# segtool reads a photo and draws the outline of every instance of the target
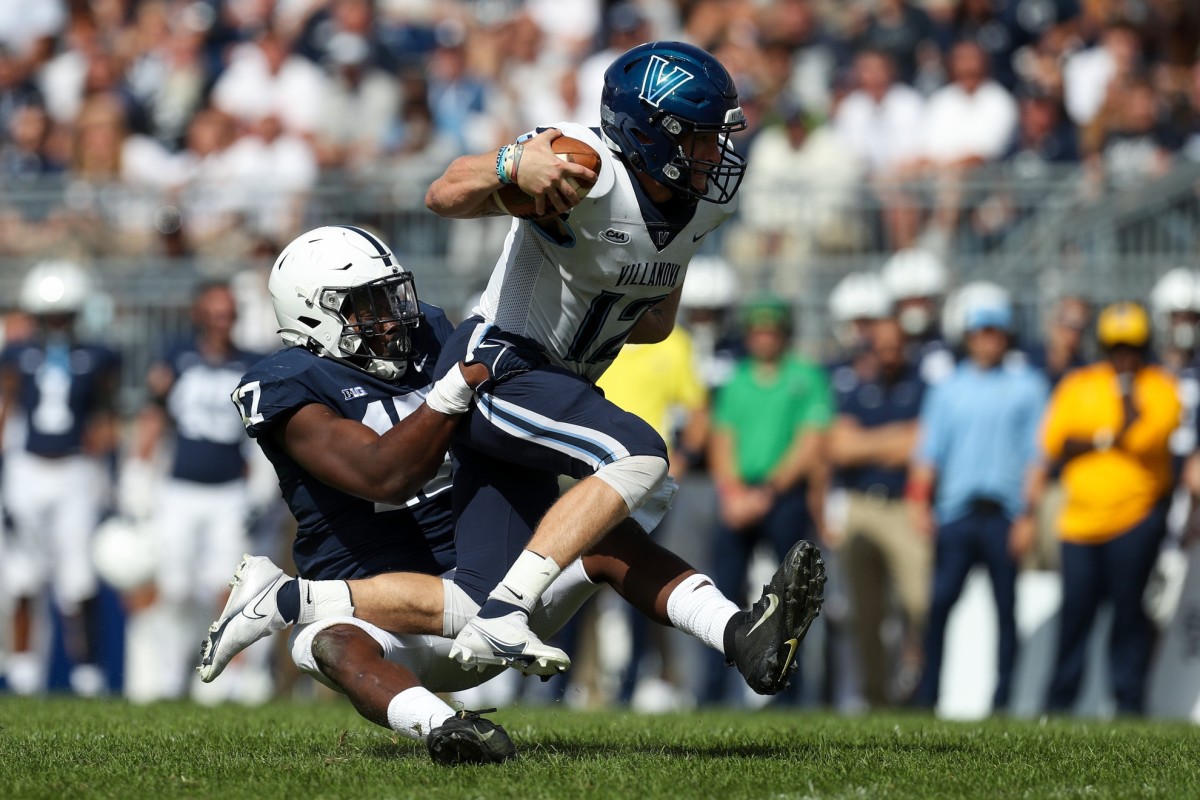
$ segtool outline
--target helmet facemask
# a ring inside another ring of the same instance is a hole
[[[652,127],[662,132],[671,143],[673,153],[669,162],[661,170],[661,180],[668,185],[678,194],[719,204],[729,203],[736,193],[746,170],[746,160],[732,148],[731,134],[746,129],[747,123],[740,107],[727,112],[726,121],[720,124],[706,124],[691,122],[661,110],[652,114],[649,121]],[[716,149],[705,154],[706,145],[715,136]],[[704,176],[703,188],[698,188],[694,179],[698,175]]]
[[[327,287],[320,292],[319,302],[322,308],[344,320],[337,349],[344,357],[370,374],[385,380],[394,380],[404,373],[407,360],[413,352],[410,330],[418,327],[424,315],[420,311],[412,272],[400,272],[347,288]]]

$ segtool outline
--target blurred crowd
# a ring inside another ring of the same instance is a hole
[[[679,334],[660,346],[627,348],[604,381],[605,391],[674,441],[672,471],[685,487],[661,534],[736,597],[757,596],[750,583],[799,536],[820,542],[831,563],[830,602],[788,701],[852,708],[938,704],[952,612],[973,568],[987,569],[996,605],[994,709],[1008,706],[1021,643],[1015,611],[1027,573],[1055,575],[1061,622],[1040,707],[1062,711],[1076,703],[1095,611],[1107,601],[1115,621],[1108,670],[1116,709],[1140,714],[1158,631],[1171,620],[1181,580],[1170,559],[1190,537],[1191,499],[1200,493],[1196,424],[1200,278],[1188,268],[1163,274],[1151,295],[1106,307],[1086,293],[1044,299],[1045,316],[1032,325],[1004,286],[953,282],[954,256],[966,240],[982,251],[1020,233],[1028,210],[1015,179],[1043,193],[1068,184],[1083,195],[1132,190],[1200,157],[1200,6],[1183,0],[622,0],[487,0],[0,0],[0,256],[24,264],[64,255],[31,271],[5,334],[4,538],[5,682],[13,692],[69,686],[83,695],[119,690],[139,702],[206,691],[188,680],[195,645],[242,550],[283,555],[291,533],[270,472],[233,423],[228,395],[247,363],[272,340],[267,325],[236,323],[239,283],[197,289],[188,334],[158,347],[135,410],[117,402],[120,354],[105,330],[73,330],[98,277],[74,265],[94,258],[196,256],[262,259],[323,212],[322,194],[336,184],[378,203],[418,207],[427,186],[457,154],[486,151],[551,118],[598,123],[601,73],[617,52],[651,38],[684,38],[712,50],[734,74],[750,124],[737,146],[750,160],[738,214],[688,272]],[[575,633],[579,648],[605,637],[593,670],[576,670],[591,700],[658,709],[744,701],[721,666],[604,609]],[[216,694],[198,699],[256,702],[273,694],[270,650],[254,647]],[[888,253],[877,271],[846,274],[827,298],[809,296],[804,265],[840,252]],[[798,298],[828,304],[822,342],[799,341]],[[20,407],[21,382],[38,384],[38,407]],[[769,285],[782,294],[752,298],[748,288]]]
[[[1,0],[0,8],[0,238],[2,253],[42,255],[72,247],[81,255],[239,255],[290,238],[318,208],[322,187],[379,185],[378,204],[418,204],[424,188],[456,154],[486,151],[549,119],[598,122],[600,77],[615,53],[652,38],[685,38],[715,53],[734,75],[750,125],[738,144],[751,161],[738,223],[722,244],[741,270],[760,261],[790,263],[816,252],[931,246],[964,230],[985,249],[1015,230],[1028,209],[1009,191],[972,185],[993,166],[1026,180],[1085,165],[1091,191],[1125,188],[1167,173],[1175,162],[1200,160],[1199,8],[1183,0],[695,0],[429,2],[425,0]]]
[[[671,445],[671,473],[683,488],[657,535],[711,576],[725,595],[747,603],[790,546],[803,537],[821,545],[831,573],[819,634],[805,640],[802,670],[776,704],[830,706],[847,711],[906,706],[962,713],[941,695],[946,675],[962,677],[964,652],[996,653],[967,669],[970,684],[995,712],[1011,711],[1022,648],[1038,649],[1046,670],[1033,711],[1079,711],[1084,678],[1102,662],[1110,712],[1188,714],[1188,690],[1178,676],[1194,674],[1194,615],[1200,592],[1183,589],[1191,546],[1200,535],[1200,271],[1180,267],[1159,276],[1149,297],[1102,304],[1082,294],[1053,298],[1035,335],[1021,331],[1010,291],[984,280],[954,285],[947,264],[929,250],[899,250],[874,271],[847,274],[827,299],[836,353],[820,361],[796,334],[799,310],[781,295],[747,293],[728,261],[701,255],[688,269],[677,330],[660,345],[628,345],[599,383],[609,398],[654,425]],[[244,436],[228,396],[257,355],[238,340],[238,293],[224,282],[196,287],[189,331],[162,346],[145,377],[144,403],[131,414],[114,399],[121,354],[78,323],[96,285],[72,262],[44,261],[26,274],[0,362],[4,438],[1,606],[12,621],[1,653],[7,690],[24,693],[67,687],[83,695],[117,691],[138,702],[190,696],[199,701],[258,703],[287,690],[298,674],[265,643],[253,647],[215,684],[202,684],[192,676],[199,634],[224,601],[229,576],[243,550],[267,554],[285,564],[294,527],[280,501],[270,466]],[[576,653],[576,669],[545,690],[499,680],[502,701],[562,695],[582,704],[625,703],[649,711],[752,702],[718,657],[631,617],[602,598],[559,642]],[[973,572],[986,572],[994,602],[989,629],[976,606],[955,634],[951,619]],[[1039,638],[1017,626],[1021,606],[1045,624]],[[1174,668],[1166,645],[1173,625],[1184,640]],[[1103,644],[1101,657],[1088,650],[1094,627]],[[1167,677],[1151,682],[1155,662]]]

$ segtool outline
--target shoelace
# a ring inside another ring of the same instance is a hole
[[[456,712],[455,716],[460,719],[475,721],[481,719],[482,715],[496,712],[498,708],[488,708],[490,709],[470,710],[462,709]]]

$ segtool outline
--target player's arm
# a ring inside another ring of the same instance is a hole
[[[535,199],[536,216],[568,212],[582,199],[567,179],[571,177],[586,183],[594,183],[597,177],[595,173],[583,166],[560,159],[553,150],[550,142],[562,135],[558,129],[549,129],[520,143],[521,156],[516,165],[514,183]],[[453,161],[443,174],[430,185],[425,200],[426,207],[441,217],[466,219],[502,215],[503,211],[496,205],[492,195],[503,186],[497,168],[497,151],[461,156]]]
[[[434,477],[443,462],[459,416],[436,412],[425,403],[382,435],[362,423],[342,416],[332,409],[319,403],[311,403],[301,407],[271,430],[278,445],[305,470],[327,485],[372,502],[402,504],[411,498]],[[489,378],[487,368],[480,363],[460,367],[468,385],[477,386]]]
[[[158,363],[151,367],[147,374],[148,401],[139,412],[134,425],[131,457],[141,461],[150,461],[168,426],[166,407],[167,398],[174,383],[174,374],[166,364]]]
[[[17,405],[20,386],[20,373],[10,364],[5,364],[0,370],[0,444],[3,444],[3,433],[7,427],[7,422]]]
[[[139,519],[148,516],[154,508],[156,478],[152,464],[157,447],[170,424],[166,409],[167,398],[176,378],[170,367],[160,362],[152,366],[148,372],[146,382],[149,399],[139,412],[135,420],[129,457],[121,464],[117,490],[118,506],[123,514]]]
[[[837,416],[831,429],[828,443],[829,457],[833,465],[842,468],[853,467],[865,464],[878,464],[889,467],[902,467],[907,465],[915,447],[918,426],[915,421],[895,422],[867,428],[851,415],[842,414]]]
[[[682,285],[664,299],[644,312],[634,325],[627,340],[628,344],[650,344],[664,341],[673,331],[682,293]]]
[[[120,381],[119,368],[115,363],[99,375],[95,402],[90,412],[84,432],[83,448],[86,453],[93,456],[104,456],[114,452],[117,448],[119,440],[119,423],[116,408],[116,397]]]

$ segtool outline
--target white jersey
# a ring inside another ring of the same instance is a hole
[[[648,223],[640,209],[633,176],[592,129],[574,123],[552,125],[566,135],[588,143],[601,155],[602,163],[597,183],[564,222],[558,238],[530,221],[515,219],[477,313],[504,330],[527,336],[545,345],[553,362],[595,382],[617,355],[639,317],[683,283],[689,261],[706,235],[735,213],[737,200],[724,205],[701,201],[696,204],[694,216],[678,231]]]

